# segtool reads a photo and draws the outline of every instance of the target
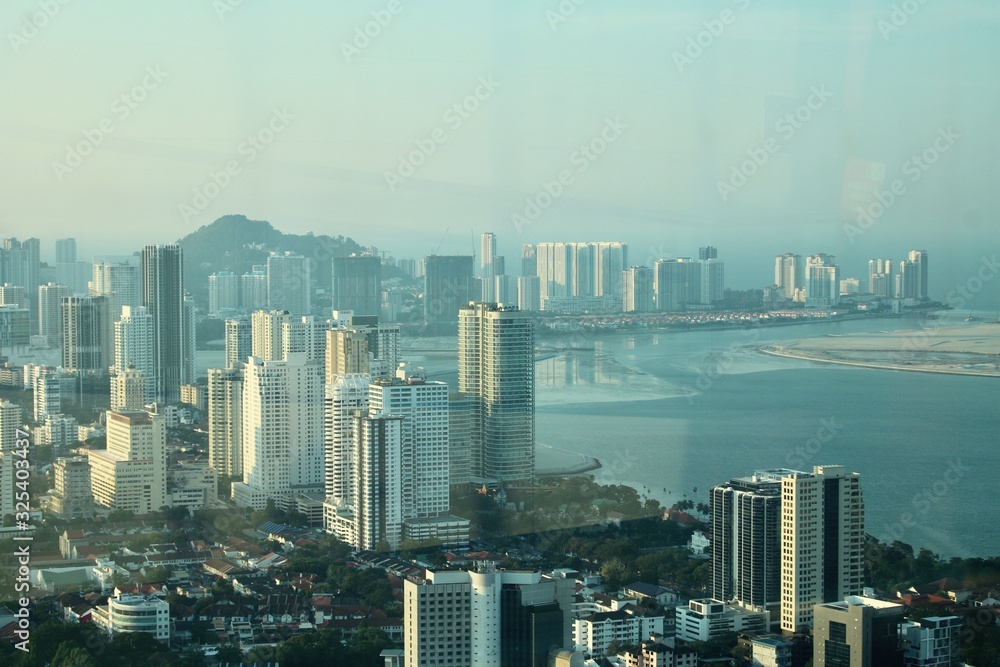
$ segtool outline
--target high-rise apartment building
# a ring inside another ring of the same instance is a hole
[[[459,374],[458,391],[474,396],[473,428],[473,475],[503,482],[533,479],[535,468],[535,390],[533,328],[532,321],[514,307],[501,307],[496,304],[470,303],[459,311]]]
[[[624,271],[623,282],[623,312],[649,312],[653,310],[654,300],[653,291],[654,273],[651,268],[642,266],[634,266]]]
[[[189,332],[193,327],[185,313],[183,281],[183,254],[180,246],[172,245],[146,245],[142,252],[142,304],[153,318],[154,396],[158,402],[174,403],[180,400],[180,386],[194,379],[188,377],[188,363],[184,356],[185,350],[188,346]]]
[[[242,455],[242,408],[244,375],[242,362],[238,362],[232,366],[222,369],[209,369],[207,391],[208,452],[210,465],[222,476],[243,476]]]
[[[118,411],[142,410],[149,403],[151,379],[143,372],[134,368],[127,368],[124,370],[115,372],[112,376],[110,382],[110,389],[111,397],[110,406],[111,410]]]
[[[62,302],[63,331],[62,348],[62,367],[69,371],[106,373],[114,361],[113,354],[113,331],[106,297],[87,296],[83,297],[66,297]]]
[[[116,261],[108,259],[103,259],[93,264],[92,277],[89,287],[90,294],[94,296],[105,296],[109,302],[109,311],[114,321],[121,317],[122,308],[126,306],[137,307],[143,304],[143,294],[141,285],[139,268],[129,261]]]
[[[119,375],[131,368],[141,373],[145,382],[144,396],[146,402],[152,400],[155,395],[155,376],[156,370],[154,352],[154,321],[147,309],[141,306],[123,306],[119,320],[114,325],[114,369]]]
[[[244,274],[240,277],[240,283],[241,295],[240,302],[243,309],[249,312],[268,308],[268,287],[267,270],[265,265],[254,265],[250,273]]]
[[[274,310],[267,311],[262,310],[251,313],[251,355],[266,361],[281,360],[283,352],[283,342],[282,338],[284,325],[293,319],[288,311]]]
[[[537,251],[535,246],[531,244],[522,244],[521,265],[521,277],[537,276]]]
[[[791,253],[776,256],[775,265],[775,285],[782,289],[786,299],[791,300],[796,300],[801,291],[805,289],[805,267],[802,256]]]
[[[891,260],[887,259],[871,259],[869,262],[869,292],[877,297],[886,298],[891,298],[895,297],[893,271],[893,264]]]
[[[248,358],[244,371],[241,424],[243,483],[233,484],[233,499],[241,506],[263,509],[268,499],[278,499],[296,492],[322,492],[324,464],[323,369],[321,365],[306,363],[304,355],[296,355],[286,360],[264,360],[256,356]]]
[[[22,285],[5,283],[0,286],[0,306],[12,306],[17,308],[28,309],[28,302],[25,289]]]
[[[354,479],[351,534],[340,536],[358,549],[373,550],[387,545],[391,550],[398,550],[402,539],[403,505],[402,417],[378,412],[358,410],[353,413],[352,471]]]
[[[704,306],[711,306],[716,304],[724,298],[725,282],[724,262],[714,257],[699,260],[700,269],[699,286],[699,303]],[[713,254],[717,251],[711,248]]]
[[[47,368],[34,380],[33,411],[34,422],[43,422],[50,415],[57,415],[62,413],[62,380],[53,368]]]
[[[61,344],[62,338],[62,300],[69,296],[69,288],[65,285],[51,282],[38,287],[39,316],[38,321],[39,326],[38,331],[40,335],[45,337],[48,345],[52,346]]]
[[[37,313],[37,299],[41,264],[40,259],[40,241],[36,238],[31,238],[21,241],[12,237],[0,240],[0,284],[16,285],[24,288],[26,302],[24,306],[33,314]]]
[[[225,323],[225,358],[226,368],[232,368],[238,363],[244,362],[248,356],[252,356],[252,327],[251,322],[247,317],[228,319]]]
[[[18,431],[24,427],[24,420],[22,408],[18,405],[5,400],[0,400],[0,511],[4,514],[16,514],[15,503],[15,462],[22,459],[15,452],[18,448]]]
[[[286,359],[297,354],[304,354],[307,363],[313,363],[324,364],[326,355],[327,332],[333,325],[332,321],[309,315],[292,318],[288,321],[282,323],[281,330],[281,358]]]
[[[141,515],[157,511],[169,501],[166,491],[166,429],[164,419],[142,411],[108,411],[107,416],[107,449],[88,451],[91,470],[91,488],[95,504],[111,510],[127,510]]]
[[[926,250],[911,250],[908,255],[908,261],[914,265],[917,276],[915,279],[915,298],[922,300],[929,299],[928,284],[928,254]]]
[[[449,323],[457,321],[459,309],[477,296],[476,285],[473,275],[473,256],[447,256],[433,255],[425,258],[424,316],[427,323]]]
[[[517,278],[517,306],[520,311],[537,311],[541,309],[540,280],[536,274],[531,276],[522,276]]]
[[[306,315],[311,313],[311,296],[312,288],[309,259],[291,252],[280,253],[272,252],[267,259],[267,280],[268,310],[288,311],[292,315]]]
[[[53,489],[50,494],[49,510],[56,515],[64,519],[89,518],[94,515],[93,498],[91,490],[91,481],[90,468],[87,457],[82,456],[58,457],[53,464]]]
[[[405,665],[415,667],[439,667],[447,664],[456,667],[543,667],[550,664],[549,655],[553,648],[559,649],[572,647],[572,582],[567,579],[550,578],[533,571],[499,571],[491,564],[486,564],[477,571],[428,571],[424,577],[407,579],[404,584]]]
[[[756,471],[752,476],[735,479],[711,489],[711,534],[712,574],[711,597],[717,600],[736,603],[744,608],[770,611],[771,620],[777,623],[781,592],[781,478],[792,471],[783,470]]]
[[[699,262],[690,258],[660,259],[654,265],[654,282],[656,309],[661,312],[680,311],[701,302],[701,266]]]
[[[781,629],[786,633],[813,626],[813,605],[843,600],[846,596],[860,594],[863,584],[864,556],[864,507],[859,473],[848,473],[843,466],[816,466],[812,473],[795,472],[782,477],[781,530]]]
[[[904,664],[908,667],[958,667],[961,663],[960,649],[964,622],[960,616],[932,616],[917,620],[905,622],[900,626],[900,636],[904,652]]]
[[[821,253],[806,257],[805,272],[805,302],[807,306],[824,307],[836,306],[839,302],[840,296],[840,271],[834,256]]]
[[[210,317],[217,317],[235,311],[240,308],[241,277],[229,271],[212,273],[209,277],[209,306],[208,313]]]
[[[354,490],[353,457],[354,437],[353,432],[355,411],[367,412],[369,405],[369,395],[370,375],[344,372],[333,375],[333,381],[327,381],[325,392],[325,484],[326,504],[331,506],[331,511],[353,507]],[[328,530],[334,532],[333,519],[324,522]]]
[[[353,256],[331,258],[332,281],[332,300],[334,310],[350,310],[359,316],[376,316],[380,315],[382,290],[381,260],[378,256],[352,255]]]
[[[28,309],[12,306],[0,306],[0,350],[22,347],[27,347],[30,342],[30,314]]]
[[[325,354],[325,384],[334,384],[339,376],[345,375],[370,374],[369,339],[366,332],[360,329],[348,328],[339,328],[326,331],[327,340]]]

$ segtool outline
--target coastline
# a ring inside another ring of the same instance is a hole
[[[771,356],[803,361],[884,370],[954,375],[981,377],[1000,377],[1000,372],[989,372],[953,369],[945,369],[922,366],[898,365],[824,358],[799,353],[797,354],[787,351],[776,345],[769,345],[758,348],[759,352]]]

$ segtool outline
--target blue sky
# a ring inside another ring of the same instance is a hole
[[[1000,8],[995,2],[854,0],[813,6],[787,0],[490,2],[259,2],[231,0],[159,3],[10,0],[0,8],[0,78],[4,89],[0,112],[2,234],[43,237],[49,248],[58,236],[78,236],[82,254],[128,251],[147,241],[170,242],[228,212],[269,220],[282,231],[344,234],[402,257],[427,255],[444,238],[440,253],[471,253],[473,235],[493,230],[501,253],[514,257],[521,243],[558,240],[623,240],[631,243],[633,263],[647,264],[658,257],[691,255],[706,243],[718,246],[733,287],[768,284],[776,252],[827,252],[840,256],[845,275],[861,275],[869,257],[901,258],[912,247],[932,251],[932,296],[942,299],[999,249],[995,198]],[[857,208],[887,200],[895,182],[898,194],[859,234]],[[975,305],[993,309],[1000,290],[988,280]],[[934,162],[919,167],[912,159],[927,152]],[[522,224],[534,201],[539,214]]]

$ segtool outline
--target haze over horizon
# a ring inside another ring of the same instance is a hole
[[[279,8],[229,0],[207,3],[186,1],[163,6],[67,3],[8,2],[0,11],[5,43],[0,63],[8,103],[0,107],[4,155],[2,235],[41,237],[47,259],[56,237],[78,237],[81,257],[134,251],[145,243],[172,242],[230,212],[269,221],[282,232],[344,235],[402,257],[471,253],[481,232],[492,231],[513,268],[522,243],[603,239],[629,242],[631,262],[645,265],[660,257],[696,255],[699,245],[716,245],[727,266],[727,284],[739,290],[769,284],[775,253],[837,254],[845,277],[864,277],[869,257],[903,258],[909,249],[927,249],[931,258],[931,296],[939,300],[978,273],[997,246],[991,163],[1000,148],[994,121],[1000,100],[991,65],[1000,64],[1000,6],[983,1],[919,4],[908,14],[888,0],[853,0],[846,7],[804,8],[787,0],[712,2],[542,3],[532,7],[495,2],[475,6],[379,1],[348,7],[309,2]],[[1000,304],[1000,284],[988,281],[969,305],[988,310]],[[866,229],[858,228],[858,206],[874,205],[876,191],[887,204]]]

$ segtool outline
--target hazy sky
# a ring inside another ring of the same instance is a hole
[[[993,0],[845,0],[804,3],[799,0],[672,0],[449,2],[390,0],[344,2],[7,0],[0,7],[0,58],[1,234],[43,238],[43,256],[51,259],[55,237],[77,236],[83,258],[98,252],[128,252],[147,242],[170,242],[228,212],[271,221],[281,231],[343,234],[401,257],[472,252],[472,235],[491,230],[515,271],[521,242],[621,239],[630,243],[632,263],[696,254],[699,245],[718,245],[732,287],[770,284],[774,253],[838,254],[845,275],[863,276],[869,257],[900,259],[913,247],[931,252],[932,296],[943,300],[954,286],[980,274],[985,286],[968,300],[969,307],[1000,308],[1000,268],[984,270],[981,258],[1000,254],[996,207],[1000,104],[1000,4]],[[870,204],[881,190],[885,211],[858,227],[858,206]]]

